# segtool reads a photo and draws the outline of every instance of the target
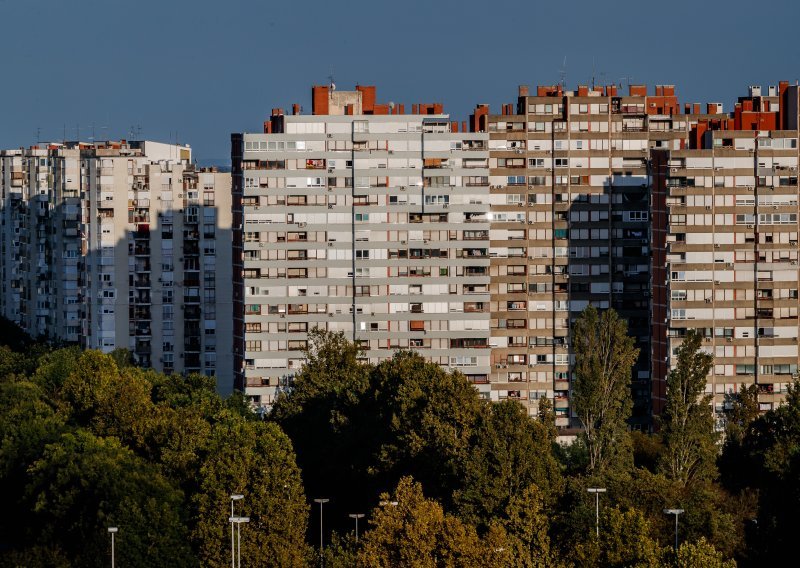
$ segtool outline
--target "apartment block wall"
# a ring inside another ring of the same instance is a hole
[[[116,348],[130,348],[138,364],[167,372],[203,372],[217,375],[222,391],[229,391],[232,380],[230,214],[230,175],[198,170],[191,165],[188,147],[147,142],[94,144],[68,143],[1,152],[3,238],[2,271],[8,285],[0,303],[3,315],[21,325],[27,332],[109,352]]]
[[[365,347],[365,358],[376,363],[399,349],[414,349],[443,367],[462,370],[488,398],[489,354],[489,239],[488,134],[453,132],[447,115],[319,115],[282,117],[280,134],[245,134],[232,136],[234,221],[241,224],[241,242],[234,245],[234,263],[240,258],[234,296],[240,298],[242,309],[236,309],[237,382],[256,401],[266,406],[301,366],[308,332],[315,327],[342,332]]]
[[[538,87],[536,96],[529,96],[527,88],[521,88],[515,115],[513,105],[505,105],[506,114],[489,116],[491,184],[492,190],[492,383],[493,399],[516,398],[535,412],[540,398],[553,398],[559,428],[577,427],[569,402],[574,356],[570,347],[570,329],[575,317],[590,303],[600,308],[615,308],[628,322],[630,331],[642,353],[634,371],[635,421],[644,426],[649,420],[649,276],[648,199],[651,108],[646,94],[637,86],[632,86],[630,96],[618,96],[615,87],[569,91],[556,87]],[[661,95],[651,102],[653,112],[671,106],[673,97]]]

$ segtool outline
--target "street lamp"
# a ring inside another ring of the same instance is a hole
[[[684,513],[684,509],[663,509],[663,514],[671,514],[675,516],[675,546],[674,544],[676,555],[678,550],[678,518],[680,514]]]
[[[320,505],[320,566],[323,566],[324,561],[323,558],[323,505],[331,500],[330,499],[324,498],[318,498],[313,500]]]
[[[587,492],[595,494],[596,500],[596,536],[599,540],[599,495],[606,492],[608,490],[605,488],[587,488]]]
[[[108,531],[111,535],[111,564],[112,568],[116,567],[115,566],[115,535],[118,531],[118,527],[108,527]]]
[[[398,501],[391,501],[383,500],[378,503],[382,506],[386,506],[390,505],[392,506],[396,506],[398,505]]]
[[[241,527],[240,529],[242,523],[250,523],[250,517],[232,516],[229,519],[233,526],[234,522],[237,527],[237,553],[236,564],[237,568],[240,568],[241,564]]]
[[[365,515],[360,513],[356,513],[347,515],[351,518],[355,519],[355,540],[357,544],[358,542],[358,523],[359,519],[364,517]]]
[[[231,548],[232,562],[231,567],[235,568],[235,553],[234,530],[234,524],[231,520]],[[243,500],[244,496],[240,494],[230,494],[231,504],[231,518],[235,517],[234,510],[234,502],[239,500]]]

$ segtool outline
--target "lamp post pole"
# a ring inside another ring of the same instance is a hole
[[[608,490],[605,488],[587,488],[587,492],[595,494],[596,500],[596,536],[599,540],[599,497],[601,493],[604,493]]]
[[[240,540],[241,532],[241,524],[250,522],[250,517],[232,516],[229,519],[233,527],[234,523],[237,527],[236,535],[237,533],[237,542],[238,548],[236,556],[236,567],[240,568],[241,564],[241,538]]]
[[[358,530],[358,523],[359,519],[364,517],[366,515],[359,513],[356,513],[347,515],[351,518],[355,519],[355,540],[356,544],[358,543],[358,539],[359,535]]]
[[[323,505],[329,502],[329,499],[325,498],[319,498],[313,500],[320,505],[320,548],[319,552],[320,558],[320,564],[321,568],[324,564],[323,553]]]
[[[232,558],[231,567],[235,568],[235,559],[236,555],[235,553],[234,528],[235,526],[233,521],[231,519],[231,552]],[[243,500],[244,496],[240,494],[230,494],[231,504],[231,514],[230,518],[233,519],[235,515],[234,514],[234,502],[239,500]]]
[[[115,568],[115,535],[118,531],[118,527],[109,527],[108,530],[111,536],[111,568]]]
[[[684,509],[665,509],[662,511],[666,514],[671,514],[675,516],[675,541],[674,548],[677,555],[678,549],[678,518],[680,514],[684,513]]]

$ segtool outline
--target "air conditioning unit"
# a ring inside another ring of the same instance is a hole
[[[731,337],[727,337],[726,340],[728,342],[732,342],[733,340],[733,338]]]
[[[714,248],[720,248],[721,245],[719,243],[715,243],[714,246]]]
[[[332,138],[333,136],[333,134],[329,133],[325,136],[328,138]]]

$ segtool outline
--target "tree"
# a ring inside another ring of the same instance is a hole
[[[456,491],[454,499],[461,517],[481,528],[487,527],[493,519],[502,516],[512,500],[524,494],[531,485],[535,485],[548,504],[553,504],[563,485],[560,468],[552,453],[550,435],[548,427],[526,413],[525,408],[516,401],[509,400],[483,407],[478,415],[469,449],[463,464],[462,487]]]
[[[737,563],[732,560],[725,560],[722,554],[715,549],[706,539],[701,537],[697,542],[685,542],[678,548],[675,564],[676,568],[735,568]]]
[[[524,490],[510,499],[503,516],[499,522],[507,534],[507,548],[511,551],[511,555],[515,560],[514,566],[529,568],[537,568],[555,565],[555,560],[548,532],[550,527],[549,520],[545,512],[546,506],[542,493],[535,485],[530,485]]]
[[[437,502],[424,497],[421,485],[408,476],[400,480],[393,497],[386,493],[381,495],[384,505],[374,511],[369,524],[370,528],[362,537],[358,560],[358,566],[381,568],[393,568],[397,566],[420,567],[439,567],[476,566],[482,564],[487,552],[481,545],[474,528],[445,513]]]
[[[372,506],[379,491],[374,489],[368,472],[379,440],[374,429],[361,426],[365,420],[361,406],[368,390],[370,365],[360,361],[361,350],[340,332],[335,333],[315,328],[310,333],[305,363],[287,390],[279,395],[267,419],[279,425],[290,438],[297,455],[297,462],[302,471],[307,495],[331,497],[331,519],[341,519],[341,529],[346,527],[346,510],[338,510],[340,503],[363,511]]]
[[[302,566],[308,553],[305,537],[309,512],[291,444],[287,436],[274,423],[245,420],[225,409],[217,416],[199,473],[199,491],[193,498],[193,507],[196,512],[193,539],[198,550],[201,565],[223,568],[229,564],[230,554],[230,494],[243,494],[245,499],[238,506],[237,513],[250,517],[250,523],[241,528],[242,552],[250,566]]]
[[[603,508],[600,521],[601,528],[599,540],[592,534],[589,540],[575,544],[575,558],[577,566],[597,566],[620,567],[634,566],[641,567],[659,567],[662,553],[656,541],[651,538],[649,524],[642,513],[634,509],[623,511],[615,507]]]
[[[667,378],[666,404],[660,420],[665,449],[660,461],[660,471],[685,486],[695,480],[713,479],[717,475],[715,460],[718,453],[717,445],[718,436],[715,431],[710,395],[704,395],[708,375],[713,363],[713,356],[700,350],[702,336],[695,330],[689,330],[677,353],[677,364],[670,372]]]
[[[761,564],[778,562],[784,559],[785,553],[793,548],[800,526],[797,512],[800,508],[800,381],[795,380],[789,387],[785,404],[764,414],[749,425],[742,440],[740,463],[730,463],[727,467],[736,468],[735,472],[728,472],[725,477],[735,477],[739,486],[756,489],[758,493],[758,513],[756,521],[751,527],[749,556]]]
[[[574,410],[582,426],[581,438],[586,445],[588,453],[588,471],[592,473],[602,471],[613,461],[617,461],[625,451],[629,452],[626,420],[630,417],[632,406],[630,386],[632,369],[640,351],[634,347],[634,340],[627,335],[627,325],[612,308],[600,314],[591,304],[583,311],[574,324],[572,336],[572,349],[575,357],[573,395]]]
[[[30,468],[30,481],[25,492],[34,513],[30,541],[54,543],[76,566],[106,566],[108,553],[108,526],[120,527],[117,552],[120,564],[127,566],[189,566],[194,563],[188,544],[186,525],[181,513],[185,509],[182,493],[163,477],[156,467],[139,458],[113,438],[99,438],[85,431],[63,434],[57,442],[48,445],[42,457]]]

